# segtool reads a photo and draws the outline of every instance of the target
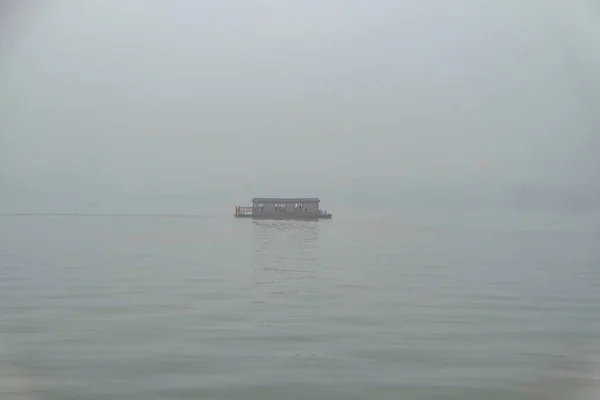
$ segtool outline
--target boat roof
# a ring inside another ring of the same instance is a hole
[[[316,203],[320,202],[319,198],[255,198],[251,200],[254,203]]]

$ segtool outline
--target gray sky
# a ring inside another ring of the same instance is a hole
[[[493,193],[525,184],[597,193],[600,93],[600,7],[591,0],[468,1],[256,0],[193,1],[125,0],[65,1],[13,2],[4,6],[0,32],[0,189],[12,199],[63,199],[66,191],[73,202],[123,196],[171,194],[196,196],[208,192],[229,202],[244,201],[254,196],[319,195],[337,190],[356,193],[369,187],[384,192],[408,188],[425,193],[435,188],[451,192],[485,188]]]

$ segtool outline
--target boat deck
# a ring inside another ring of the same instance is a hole
[[[282,212],[280,213],[238,213],[234,214],[235,218],[267,219],[278,220],[308,220],[329,219],[333,218],[331,213],[326,214],[324,213],[304,213],[300,214],[292,213]]]

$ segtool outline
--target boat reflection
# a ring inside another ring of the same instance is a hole
[[[282,295],[290,293],[307,292],[314,292],[314,285],[307,282],[316,279],[319,263],[319,223],[308,221],[283,221],[271,220],[269,221],[253,221],[252,232],[253,250],[251,263],[254,283],[259,295],[264,296]]]

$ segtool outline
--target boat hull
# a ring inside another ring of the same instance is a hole
[[[275,214],[269,213],[263,214],[235,214],[234,216],[237,218],[250,218],[256,220],[310,220],[331,219],[333,214],[308,214],[300,215],[296,214],[280,213]]]

